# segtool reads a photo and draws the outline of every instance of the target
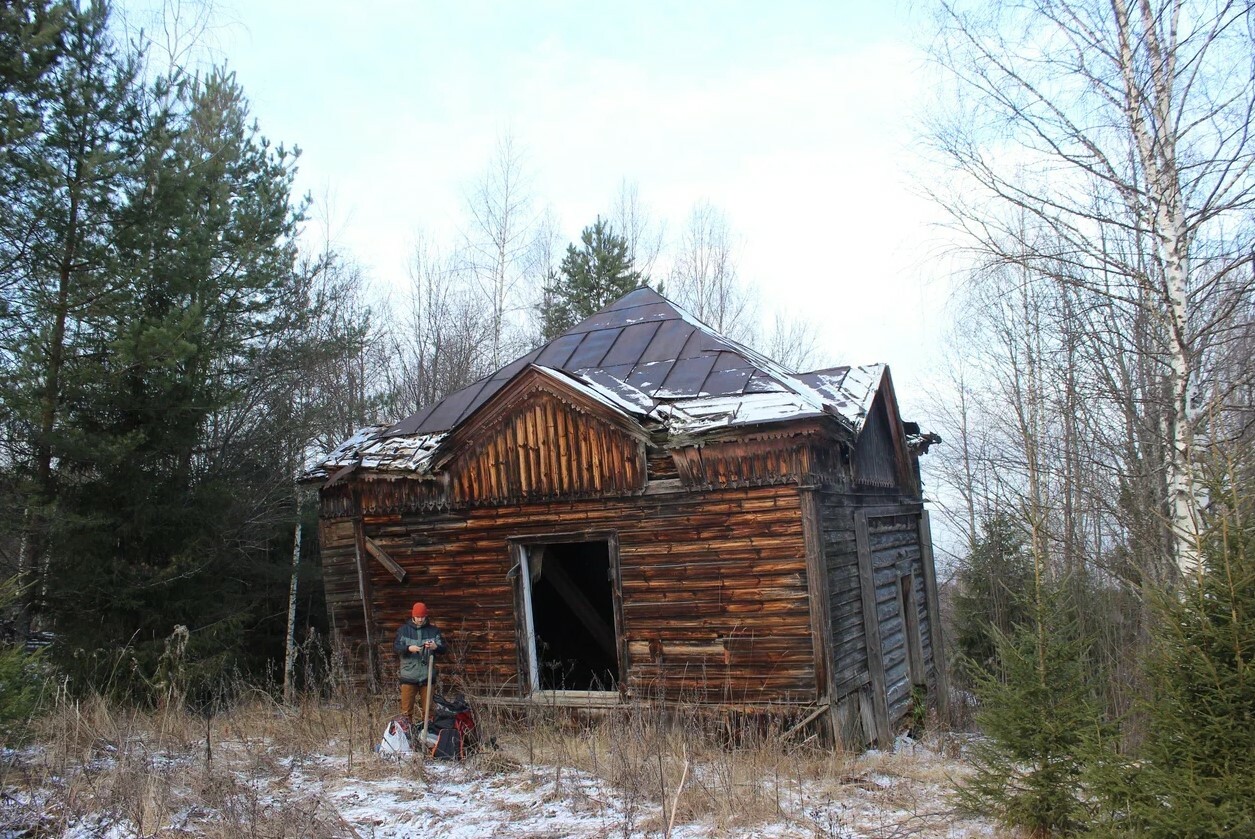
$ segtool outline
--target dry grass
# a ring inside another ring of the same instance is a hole
[[[288,708],[259,693],[226,713],[203,718],[176,707],[147,714],[94,701],[59,700],[52,712],[38,722],[36,746],[0,760],[0,835],[99,836],[107,825],[127,824],[125,835],[152,837],[332,837],[370,835],[370,827],[349,824],[321,790],[397,780],[396,789],[424,790],[432,767],[423,761],[381,760],[372,750],[395,707],[383,699],[310,700]],[[488,781],[503,779],[535,803],[501,805],[524,809],[558,801],[571,810],[603,813],[608,836],[738,836],[753,832],[802,836],[944,836],[989,835],[980,824],[969,835],[940,804],[955,764],[930,751],[862,756],[834,753],[808,745],[782,745],[778,728],[768,725],[734,731],[686,711],[666,714],[649,707],[594,716],[559,714],[541,709],[511,712],[479,708],[481,731],[496,742],[466,763],[465,772]]]

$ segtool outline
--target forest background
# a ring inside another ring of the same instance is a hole
[[[24,672],[23,643],[55,636],[41,659],[70,688],[149,704],[166,694],[171,650],[177,648],[192,702],[215,702],[230,673],[284,685],[289,695],[317,675],[294,670],[293,644],[325,636],[311,503],[295,481],[305,460],[366,424],[399,418],[488,373],[638,282],[649,281],[711,325],[799,370],[824,365],[818,325],[796,317],[758,318],[759,291],[737,274],[737,237],[725,212],[699,199],[679,231],[666,231],[627,181],[569,246],[531,186],[524,141],[502,133],[480,179],[465,191],[459,236],[414,246],[408,288],[383,300],[293,187],[298,156],[261,135],[240,83],[225,69],[185,69],[180,60],[210,19],[187,14],[153,40],[102,5],[25,0],[0,9],[0,505],[0,563],[15,582],[6,666]],[[926,484],[953,536],[950,625],[963,685],[997,704],[997,690],[1024,682],[1055,708],[1069,683],[1094,714],[1068,729],[1116,727],[1119,753],[1155,742],[1154,657],[1180,604],[1215,605],[1217,578],[1231,617],[1226,653],[1238,698],[1251,691],[1245,616],[1252,582],[1245,552],[1252,425],[1252,287],[1255,283],[1251,118],[1255,103],[1255,34],[1247,5],[1221,2],[940,4],[932,54],[944,80],[924,132],[942,176],[920,185],[956,235],[956,337],[923,422],[947,441],[927,462]],[[990,755],[992,787],[1005,790],[1008,769]],[[1064,805],[1056,826],[1085,820]],[[1004,703],[1041,715],[1021,694]],[[1039,748],[1080,751],[1064,739]]]

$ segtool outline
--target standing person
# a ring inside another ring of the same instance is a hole
[[[401,714],[413,722],[413,713],[416,698],[421,698],[420,714],[429,701],[427,690],[429,666],[434,668],[433,656],[445,652],[445,643],[440,630],[428,622],[428,610],[424,603],[419,602],[413,604],[410,620],[403,623],[398,629],[393,648],[400,658],[400,692]]]

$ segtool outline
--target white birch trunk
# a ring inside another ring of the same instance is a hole
[[[284,702],[291,705],[295,699],[296,625],[296,613],[299,569],[302,543],[301,522],[301,491],[299,485],[295,485],[294,490],[296,517],[289,592],[283,687]]]
[[[1189,265],[1186,211],[1177,167],[1172,98],[1177,44],[1160,42],[1152,10],[1144,0],[1137,5],[1142,18],[1142,33],[1150,59],[1151,89],[1147,91],[1136,76],[1132,42],[1136,28],[1124,0],[1113,0],[1119,36],[1127,115],[1146,181],[1149,220],[1162,271],[1169,332],[1169,387],[1173,401],[1165,442],[1167,502],[1173,557],[1181,574],[1192,575],[1198,568],[1198,514],[1192,462],[1192,414],[1189,403],[1194,370],[1189,337]],[[1180,6],[1174,5],[1166,31],[1171,39],[1176,35]],[[1147,120],[1146,108],[1153,111],[1153,120]]]

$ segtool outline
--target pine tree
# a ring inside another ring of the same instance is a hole
[[[27,123],[23,139],[4,151],[6,187],[0,212],[0,253],[4,255],[6,308],[0,314],[0,356],[5,368],[0,380],[0,402],[7,410],[8,439],[15,441],[7,459],[13,464],[21,509],[14,513],[21,523],[19,635],[24,636],[42,609],[40,598],[51,528],[58,519],[61,486],[55,465],[75,437],[64,424],[66,407],[84,399],[83,390],[100,380],[93,318],[118,292],[113,264],[120,209],[119,198],[132,185],[141,118],[134,57],[119,49],[109,34],[107,7],[102,4],[58,6],[61,23],[57,57],[33,89],[38,120]]]
[[[61,31],[67,11],[66,5],[45,0],[16,0],[0,4],[0,152],[19,145],[38,132],[41,124],[41,102],[46,98],[48,77],[61,55]],[[0,181],[0,188],[11,186],[11,182]]]
[[[269,145],[249,122],[246,100],[231,75],[215,72],[176,91],[169,112],[152,119],[134,186],[128,195],[116,245],[118,280],[126,291],[94,314],[94,354],[101,376],[80,400],[66,408],[65,424],[76,436],[62,453],[58,520],[51,551],[50,606],[59,632],[58,661],[90,681],[113,665],[108,649],[126,642],[141,674],[152,672],[176,623],[192,629],[185,654],[208,680],[215,672],[241,664],[241,655],[268,651],[250,635],[271,596],[283,600],[284,552],[278,542],[290,538],[291,457],[286,438],[292,393],[309,350],[304,330],[311,315],[299,290],[294,239],[300,216],[290,203],[293,156]],[[142,691],[142,684],[115,680],[115,687]]]
[[[584,229],[581,235],[581,247],[570,244],[555,276],[551,275],[544,290],[544,300],[540,305],[544,340],[551,340],[614,300],[649,281],[634,267],[627,240],[615,232],[610,224],[598,217],[593,225]]]
[[[1033,614],[1026,606],[1023,594],[1032,588],[1032,560],[1025,548],[1024,535],[1011,518],[1004,514],[996,514],[981,522],[981,532],[968,558],[958,573],[959,588],[954,601],[955,642],[959,656],[957,673],[969,682],[976,671],[998,672],[1000,668],[995,641],[996,633],[1011,634],[1015,626],[1030,622]]]
[[[980,708],[976,719],[984,738],[975,744],[970,758],[975,770],[956,792],[960,806],[972,813],[992,816],[1007,826],[1025,828],[1036,836],[1075,833],[1087,823],[1089,812],[1082,791],[1083,777],[1101,724],[1085,658],[1087,644],[1078,631],[1078,623],[1060,594],[1039,581],[1029,609],[1032,622],[1017,625],[1010,634],[992,629],[998,670],[979,669],[976,679]]]
[[[1255,836],[1255,665],[1255,497],[1241,481],[1231,481],[1216,492],[1203,546],[1201,572],[1183,591],[1162,596],[1147,669],[1151,694],[1141,709],[1147,722],[1141,746],[1128,760],[1113,755],[1097,770],[1095,787],[1104,805],[1105,818],[1096,833],[1124,837],[1222,837]]]

